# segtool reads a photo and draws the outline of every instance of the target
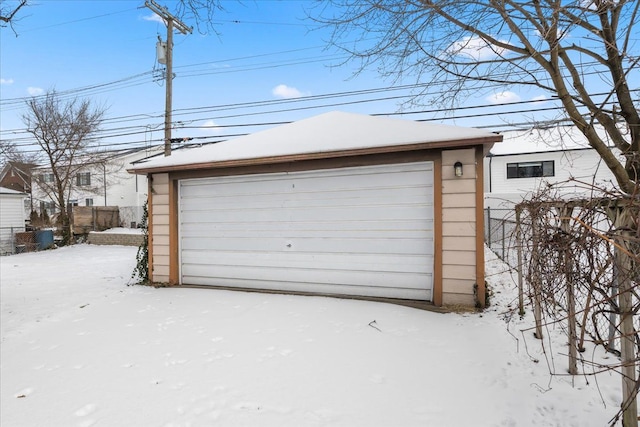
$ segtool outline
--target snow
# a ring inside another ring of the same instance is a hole
[[[164,168],[205,163],[319,153],[401,145],[485,138],[495,141],[501,138],[495,134],[477,129],[426,123],[334,111],[248,135],[196,148],[187,148],[173,151],[170,157],[155,157],[136,164],[129,170],[133,171]]]
[[[139,228],[114,227],[116,228],[112,228],[102,231],[91,231],[90,234],[93,233],[117,234],[142,234],[144,230],[140,228]]]
[[[566,376],[566,339],[550,326],[544,352],[532,335],[530,314],[523,319],[511,315],[515,297],[514,284],[504,264],[487,251],[487,277],[495,293],[494,304],[483,313],[437,313],[389,304],[341,299],[195,289],[130,286],[137,248],[82,245],[0,258],[1,360],[0,426],[254,426],[605,426],[618,409],[621,379],[610,372],[597,376]],[[582,355],[599,363],[618,362],[598,348],[590,348]]]
[[[14,190],[5,187],[1,187],[0,185],[0,194],[4,195],[13,196],[27,196],[27,194]]]

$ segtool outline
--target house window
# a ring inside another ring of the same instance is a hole
[[[555,176],[554,165],[554,161],[540,161],[538,162],[532,162],[510,163],[507,164],[507,179],[518,178],[547,177]]]
[[[93,206],[93,200],[92,198],[89,198],[85,199],[85,206]]]
[[[91,185],[91,176],[89,172],[85,172],[87,173],[78,173],[76,176],[76,185],[79,186],[87,186]]]
[[[45,212],[49,215],[55,214],[56,210],[56,206],[54,202],[42,201],[40,203],[40,208],[41,212]]]
[[[41,182],[46,183],[53,183],[54,181],[54,177],[53,173],[45,173],[41,175],[40,174],[40,178]]]
[[[77,199],[72,199],[68,201],[68,205],[72,207],[74,206],[78,206],[79,204]]]

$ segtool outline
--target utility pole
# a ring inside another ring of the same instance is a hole
[[[164,156],[171,156],[171,137],[172,115],[172,86],[173,74],[172,70],[173,34],[174,27],[183,34],[192,33],[192,27],[189,27],[170,13],[166,7],[160,5],[153,0],[144,1],[146,6],[163,19],[167,26],[167,37],[165,57],[166,67],[165,81],[166,85],[165,110],[164,135]],[[162,63],[161,58],[157,59]]]

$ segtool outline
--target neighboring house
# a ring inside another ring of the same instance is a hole
[[[503,210],[505,215],[512,213],[515,204],[530,198],[542,190],[548,189],[550,184],[559,184],[552,188],[552,196],[568,198],[577,198],[588,197],[592,186],[609,189],[614,186],[615,180],[613,175],[595,150],[589,147],[585,137],[573,126],[563,126],[550,129],[505,132],[503,142],[493,147],[489,155],[484,159],[485,187],[485,207],[492,209],[492,217],[500,216],[499,211]]]
[[[31,170],[37,165],[30,163],[26,163],[15,161],[8,161],[0,172],[0,187],[7,188],[22,193],[31,194]],[[25,209],[27,216],[32,209],[29,197],[25,204]]]
[[[118,206],[120,211],[120,222],[127,226],[138,224],[142,216],[142,207],[147,197],[146,193],[148,185],[144,176],[135,176],[126,172],[131,163],[162,151],[162,146],[153,148],[137,149],[120,152],[109,157],[102,163],[96,163],[73,167],[76,171],[72,177],[71,190],[66,201],[73,206]],[[38,211],[46,210],[50,217],[60,211],[55,198],[48,194],[45,188],[53,182],[53,175],[50,167],[42,167],[33,168],[33,193],[34,203]]]
[[[29,198],[27,194],[2,187],[0,187],[0,254],[14,253],[14,238],[16,233],[25,231],[25,221],[24,200]]]
[[[387,298],[439,305],[484,305],[483,182],[482,159],[492,145],[503,138],[487,131],[347,113],[332,112],[212,145],[176,151],[169,157],[158,157],[135,164],[131,172],[149,176],[149,268],[152,282],[323,295],[345,295],[368,298]]]

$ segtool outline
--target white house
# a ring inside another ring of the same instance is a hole
[[[27,194],[2,187],[0,187],[0,254],[14,253],[14,238],[16,232],[25,232],[25,220],[24,201],[28,196]]]
[[[512,211],[514,205],[530,197],[551,184],[559,184],[553,190],[555,196],[579,198],[586,197],[594,186],[600,188],[612,188],[615,180],[612,174],[596,151],[589,147],[585,137],[573,126],[565,126],[548,129],[505,132],[503,142],[492,147],[489,154],[484,160],[485,207],[496,211],[501,209]]]
[[[147,197],[147,181],[145,176],[128,174],[127,170],[133,162],[154,155],[161,151],[163,147],[151,147],[153,148],[136,149],[120,152],[111,156],[104,162],[74,166],[70,192],[67,201],[74,206],[118,206],[120,211],[120,220],[123,225],[129,225],[140,222],[142,214],[142,209]],[[55,214],[59,209],[54,198],[46,192],[47,184],[53,182],[53,175],[50,167],[43,166],[33,169],[33,192],[34,204],[41,212],[44,208],[49,215]]]

